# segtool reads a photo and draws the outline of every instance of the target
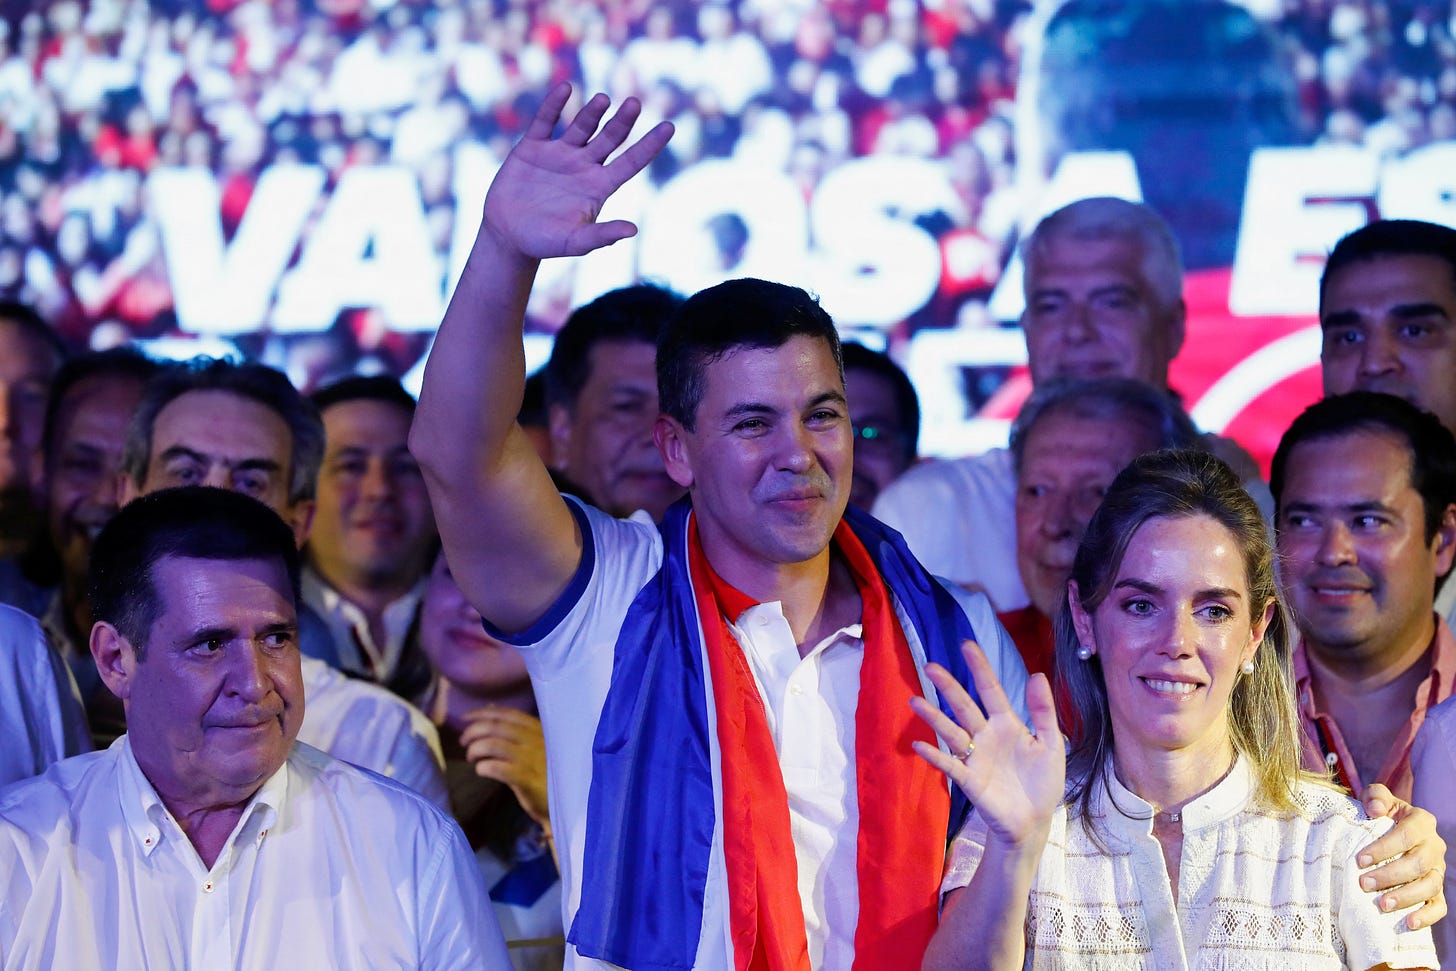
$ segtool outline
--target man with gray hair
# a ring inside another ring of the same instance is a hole
[[[1169,365],[1182,347],[1187,309],[1181,297],[1182,265],[1177,242],[1160,216],[1147,205],[1111,197],[1098,197],[1073,202],[1044,218],[1022,245],[1026,305],[1021,321],[1027,344],[1029,369],[1034,388],[1055,379],[1129,378],[1168,394]],[[1021,609],[1031,601],[1017,566],[1014,516],[1016,473],[1010,450],[996,448],[979,456],[919,465],[883,492],[874,507],[874,515],[903,533],[911,548],[932,572],[987,594],[1000,612]],[[1272,507],[1252,459],[1231,440],[1208,436],[1204,444],[1235,468],[1266,511]]]
[[[998,615],[1016,644],[1030,672],[1053,673],[1054,642],[1052,622],[1062,608],[1076,550],[1101,498],[1117,474],[1138,455],[1162,448],[1195,448],[1200,438],[1189,417],[1171,396],[1139,381],[1123,378],[1053,380],[1042,384],[1025,403],[1012,428],[1009,447],[1017,477],[1015,523],[1018,570],[1031,602],[1025,607]]]
[[[316,483],[323,454],[324,428],[316,407],[278,371],[257,363],[201,359],[167,369],[149,382],[133,420],[123,452],[123,504],[160,489],[184,485],[210,485],[249,495],[273,509],[289,526],[299,547],[306,541],[314,512]],[[337,659],[327,624],[300,600],[298,614],[304,685],[309,705],[299,738],[336,757],[390,776],[449,809],[437,729],[413,705],[377,686],[345,677],[328,662]]]

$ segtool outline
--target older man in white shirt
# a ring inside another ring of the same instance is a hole
[[[65,761],[0,795],[0,968],[281,967],[509,968],[508,958],[472,853],[457,825],[418,794],[295,742],[304,707],[297,637],[296,603],[300,569],[292,533],[266,506],[227,490],[188,488],[143,497],[123,509],[102,532],[93,551],[91,650],[107,687],[124,701],[128,732],[107,750]]]

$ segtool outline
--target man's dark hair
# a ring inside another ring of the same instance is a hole
[[[1297,417],[1282,437],[1272,461],[1270,483],[1276,506],[1276,524],[1282,511],[1284,489],[1290,457],[1296,447],[1304,442],[1341,437],[1359,431],[1385,432],[1401,439],[1411,455],[1410,478],[1412,487],[1422,496],[1425,518],[1425,539],[1428,544],[1437,533],[1448,505],[1456,502],[1456,438],[1435,416],[1396,396],[1366,391],[1357,391],[1322,399],[1309,407]]]
[[[94,378],[130,379],[144,386],[163,366],[134,348],[128,347],[117,347],[101,351],[83,353],[66,361],[53,378],[49,392],[43,430],[43,453],[48,464],[51,460],[60,408],[69,392],[81,382]]]
[[[886,354],[876,351],[856,342],[847,342],[842,344],[843,367],[846,372],[857,369],[868,372],[887,381],[891,387],[899,420],[903,433],[901,442],[906,463],[913,461],[917,453],[921,416],[918,398],[914,386],[904,371]]]
[[[0,299],[0,322],[7,322],[14,325],[22,332],[44,346],[52,353],[55,367],[59,367],[69,356],[70,350],[63,339],[40,315],[34,308],[27,304],[13,299]]]
[[[1320,282],[1320,312],[1323,316],[1325,289],[1333,276],[1353,264],[1388,256],[1429,256],[1445,261],[1456,287],[1456,230],[1446,226],[1417,220],[1393,219],[1374,221],[1346,235],[1335,245],[1328,258]]]
[[[412,416],[416,407],[416,400],[403,386],[397,378],[386,375],[349,376],[328,384],[313,392],[309,397],[320,414],[334,405],[351,401],[364,400],[396,405]]]
[[[562,405],[569,409],[574,408],[577,397],[591,376],[591,351],[597,344],[606,342],[655,344],[661,327],[683,302],[682,296],[666,288],[652,284],[641,284],[610,291],[573,311],[555,337],[550,358],[542,371],[547,405]]]
[[[128,503],[104,527],[93,545],[89,578],[89,596],[95,619],[113,625],[130,643],[140,658],[144,653],[152,626],[163,611],[161,594],[153,581],[154,566],[165,557],[217,560],[278,560],[285,565],[295,603],[299,599],[300,562],[293,532],[273,510],[257,500],[237,492],[210,487],[192,486],[159,490]]]
[[[130,427],[122,458],[122,470],[139,488],[146,480],[156,418],[165,406],[182,395],[194,391],[222,391],[255,401],[279,415],[291,432],[290,475],[287,500],[292,503],[314,498],[324,447],[324,430],[317,406],[298,392],[283,373],[259,363],[200,357],[184,363],[168,365],[150,380]]]
[[[828,344],[842,380],[843,354],[835,323],[814,298],[801,288],[754,278],[740,278],[706,288],[688,299],[664,325],[658,339],[656,361],[660,408],[690,432],[695,428],[696,412],[705,390],[705,367],[730,352],[742,348],[778,348],[799,335],[823,340]]]

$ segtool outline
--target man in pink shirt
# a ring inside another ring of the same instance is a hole
[[[1456,441],[1437,417],[1391,395],[1357,392],[1326,398],[1307,409],[1286,432],[1273,461],[1271,484],[1277,507],[1276,523],[1283,590],[1300,633],[1293,657],[1298,702],[1306,734],[1306,762],[1329,766],[1355,793],[1378,781],[1403,800],[1411,797],[1410,747],[1428,709],[1452,694],[1456,679],[1456,642],[1449,627],[1433,610],[1437,578],[1450,569],[1456,544]]]

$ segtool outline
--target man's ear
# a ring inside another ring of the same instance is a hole
[[[559,472],[569,472],[566,466],[573,426],[571,410],[562,403],[548,405],[548,428],[551,445],[551,468]]]
[[[1456,556],[1456,505],[1448,505],[1445,510],[1435,536],[1436,576],[1441,577],[1450,571]]]
[[[661,414],[655,421],[653,429],[653,440],[664,461],[665,470],[675,483],[686,489],[691,489],[694,483],[694,477],[684,431],[678,422],[667,414]]]
[[[140,496],[140,490],[137,484],[130,475],[125,472],[116,472],[117,481],[116,488],[118,507],[123,507]]]
[[[1168,347],[1170,352],[1169,363],[1178,356],[1184,344],[1186,336],[1186,329],[1187,307],[1185,301],[1180,297],[1172,313],[1170,323],[1170,332],[1168,336]]]
[[[316,509],[316,502],[312,500],[300,500],[293,504],[286,519],[294,534],[296,544],[301,550],[306,543],[310,532]]]
[[[109,623],[98,621],[93,625],[89,644],[91,653],[101,677],[107,687],[115,696],[124,701],[128,699],[137,662],[136,653],[128,639]]]

